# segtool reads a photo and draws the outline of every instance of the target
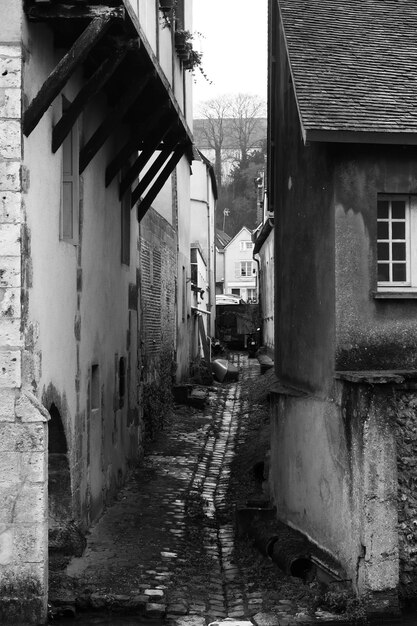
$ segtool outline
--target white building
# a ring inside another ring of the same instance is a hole
[[[258,299],[258,288],[257,283],[258,273],[257,264],[253,257],[254,244],[252,240],[252,231],[246,227],[242,227],[240,231],[224,245],[223,250],[218,249],[218,266],[216,272],[216,278],[217,292],[221,293],[237,295],[246,302],[251,303],[256,303]],[[218,290],[222,285],[222,291]]]

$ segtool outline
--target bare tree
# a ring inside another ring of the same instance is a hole
[[[240,163],[243,168],[248,161],[249,152],[259,145],[259,119],[265,117],[266,113],[266,106],[264,101],[259,97],[255,95],[245,94],[240,93],[230,99],[230,105],[229,107],[231,120],[232,132],[240,153]]]
[[[205,121],[202,131],[210,148],[214,150],[215,159],[214,166],[215,174],[220,187],[222,182],[222,150],[225,136],[224,129],[224,120],[228,117],[230,105],[229,99],[225,95],[214,99],[212,99],[204,103],[201,107],[201,113]]]
[[[233,161],[239,161],[243,167],[247,163],[250,151],[259,146],[259,140],[262,133],[262,125],[259,120],[266,116],[266,106],[264,101],[258,96],[247,94],[239,94],[235,95],[224,95],[208,101],[201,106],[201,114],[204,120],[201,131],[208,145],[214,152],[214,169],[220,187],[222,183],[222,164],[226,158],[230,160],[230,154],[226,155],[226,149],[233,154]]]

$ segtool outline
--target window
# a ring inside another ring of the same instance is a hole
[[[403,291],[404,289],[417,288],[417,252],[411,247],[411,239],[417,227],[417,203],[410,196],[400,195],[380,195],[377,201],[377,235],[378,289],[382,291]]]
[[[78,129],[78,124],[76,121],[70,132],[65,139],[62,146],[62,180],[61,203],[60,228],[60,238],[74,244],[78,244],[79,232],[79,152]],[[63,97],[63,112],[69,106],[69,102]]]
[[[235,263],[235,278],[252,277],[256,272],[254,267],[254,263],[251,261],[241,261]]]
[[[244,240],[246,241],[240,241],[239,243],[239,247],[240,251],[251,250],[253,249],[254,245],[254,243],[253,242],[249,240]]]
[[[90,390],[91,410],[95,410],[100,408],[100,385],[99,368],[99,364],[93,364],[91,368],[91,388]]]
[[[124,195],[121,202],[121,263],[130,266],[130,249],[131,227],[131,194],[129,189]]]

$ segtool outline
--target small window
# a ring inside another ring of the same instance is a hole
[[[93,364],[91,370],[91,410],[95,410],[100,408],[100,391],[99,368],[99,364]]]
[[[416,251],[412,250],[411,243],[417,224],[416,207],[410,196],[394,196],[380,195],[377,202],[377,265],[378,287],[379,291],[390,290],[400,291],[417,287]]]
[[[77,244],[79,239],[79,152],[78,123],[77,120],[62,144],[62,166],[61,199],[60,230],[60,238],[70,243]],[[69,101],[63,98],[63,112],[69,107]]]
[[[239,243],[239,247],[240,251],[252,250],[254,246],[254,244],[253,242],[249,240],[244,240],[246,241],[240,241]]]
[[[252,261],[241,261],[235,263],[235,278],[245,278],[252,277],[256,272],[254,265]]]
[[[118,374],[119,382],[119,406],[121,409],[124,405],[124,402],[126,390],[126,365],[125,358],[121,357],[119,361],[119,370]]]
[[[131,228],[131,193],[130,188],[124,193],[121,203],[121,263],[128,266],[130,265],[130,250]],[[124,168],[122,175],[123,176],[128,172],[128,168]]]

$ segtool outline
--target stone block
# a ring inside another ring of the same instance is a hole
[[[0,193],[4,191],[21,191],[21,169],[19,161],[5,161],[0,163]],[[2,248],[1,249],[3,255],[8,256],[4,253]]]
[[[0,567],[12,564],[27,563],[43,563],[47,556],[48,550],[47,524],[42,524],[21,525],[15,524],[0,524]]]
[[[8,387],[6,388],[20,387],[21,383],[21,354],[20,350],[10,350],[8,351],[0,352],[0,388]]]
[[[20,298],[21,290],[18,288],[0,288],[0,317],[6,318],[3,323],[8,319],[10,320],[14,318],[20,318],[21,309]],[[4,345],[0,340],[0,345]]]
[[[46,569],[43,563],[27,563],[9,564],[0,568],[0,598],[8,598],[18,597],[22,602],[22,598],[28,598],[39,595],[43,595],[45,589],[46,577]]]
[[[0,452],[18,452],[22,453],[27,452],[44,452],[47,448],[47,432],[45,424],[26,423],[14,422],[16,423],[0,422]]]
[[[20,320],[16,319],[1,319],[1,313],[0,315],[0,345],[9,349],[19,348],[21,344],[20,325]]]
[[[0,157],[7,159],[19,159],[21,156],[21,130],[20,121],[16,120],[4,120],[0,119]],[[0,61],[0,67],[1,65],[1,59]]]
[[[0,196],[0,223],[21,223],[21,194],[17,192],[13,192],[5,191]],[[1,104],[0,106],[0,112],[1,110]]]
[[[0,59],[0,88],[15,88],[19,89],[21,85],[21,68],[22,62],[20,56],[2,56]]]
[[[20,45],[6,45],[0,44],[0,57],[4,57],[8,58],[11,57],[20,58],[22,55],[22,49]],[[16,6],[15,0],[3,0],[2,5],[10,3],[14,6]],[[11,14],[7,13],[8,17],[8,21],[10,21],[10,15]],[[2,28],[2,35],[4,31]],[[20,42],[20,36],[19,39]]]
[[[49,421],[50,415],[46,408],[45,408],[31,391],[26,389],[21,392],[20,396],[16,399],[15,410],[16,416],[21,419],[22,422],[36,423]]]
[[[47,455],[43,452],[18,453],[16,452],[3,452],[0,456],[0,483],[11,483],[29,482],[34,483],[41,482],[45,482],[47,478]]]
[[[21,261],[20,256],[10,257],[4,257],[0,256],[0,288],[11,287],[20,287],[21,283]]]
[[[13,557],[15,563],[43,563],[48,554],[48,535],[46,522],[39,524],[15,524],[13,528]],[[1,536],[1,525],[0,527],[0,538]]]
[[[21,230],[19,224],[0,224],[0,248],[2,255],[7,256],[20,256],[21,246],[20,240],[21,236]]]
[[[22,350],[22,384],[31,385],[34,380],[37,384],[41,377],[41,352],[35,352],[31,349],[29,350]]]
[[[16,119],[20,120],[21,112],[21,90],[17,88],[5,89],[7,88],[0,88],[0,118]]]
[[[15,389],[0,388],[0,422],[15,422],[15,413],[14,409],[16,392]]]
[[[23,624],[26,626],[46,623],[47,611],[47,597],[45,592],[45,595],[34,597],[3,598],[0,604],[0,624]]]
[[[47,489],[46,484],[40,483],[13,485],[8,485],[5,483],[0,483],[0,500],[2,503],[0,510],[0,523],[5,524],[21,524],[26,523],[43,525],[42,524],[46,523],[46,516],[48,507],[47,502]]]

